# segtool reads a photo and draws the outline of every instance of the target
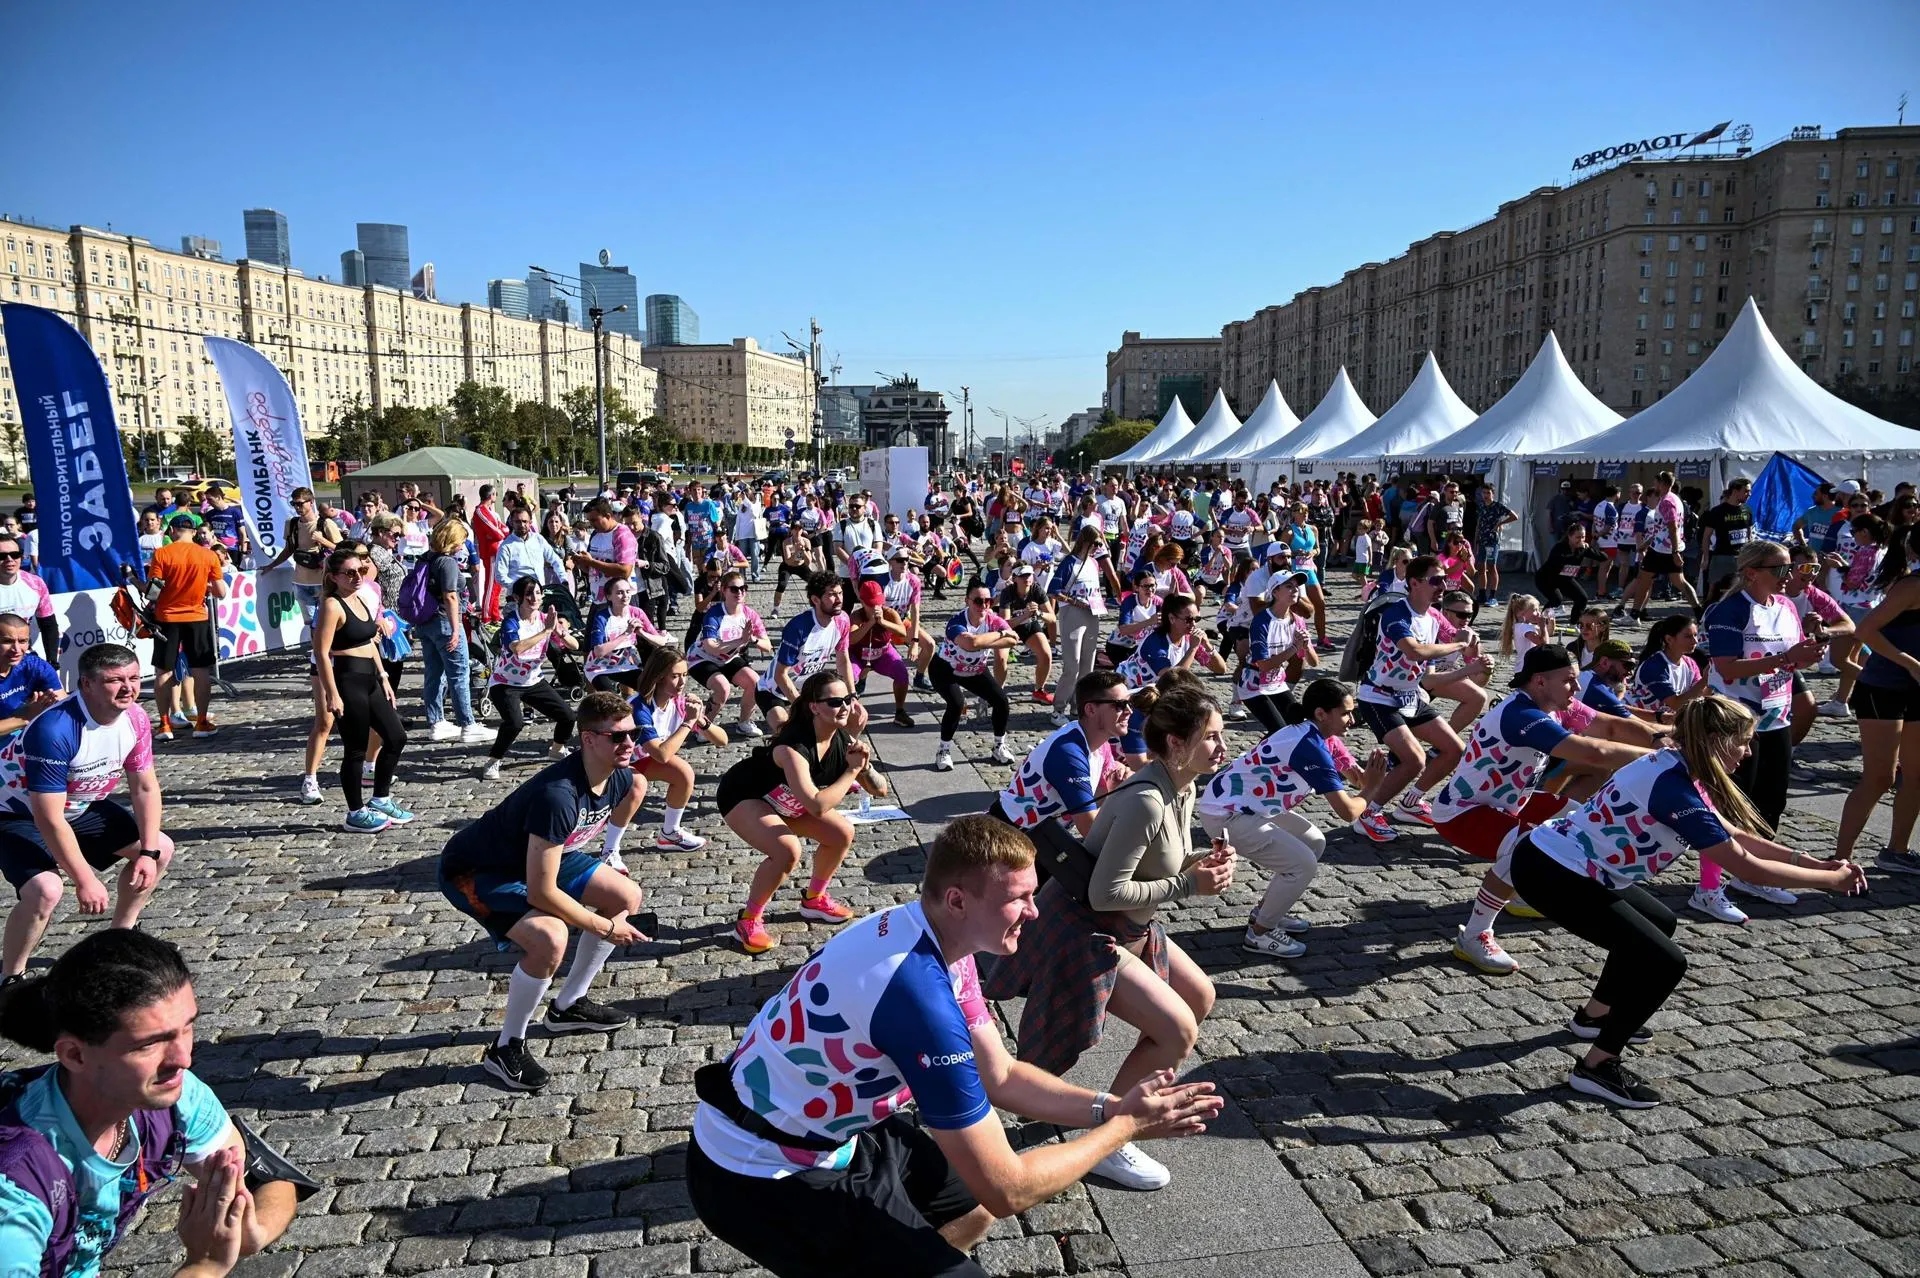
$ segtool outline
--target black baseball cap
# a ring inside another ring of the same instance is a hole
[[[1517,688],[1523,687],[1526,682],[1537,675],[1572,668],[1575,664],[1573,658],[1563,646],[1556,644],[1542,644],[1530,649],[1512,677],[1511,686]]]

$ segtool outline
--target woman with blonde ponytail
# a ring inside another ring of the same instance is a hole
[[[1733,778],[1751,747],[1756,724],[1753,712],[1740,702],[1712,693],[1681,707],[1675,727],[1676,745],[1623,766],[1586,804],[1529,832],[1514,848],[1513,883],[1530,905],[1561,926],[1607,951],[1606,963],[1591,998],[1569,1021],[1570,1032],[1593,1045],[1569,1078],[1574,1090],[1634,1109],[1660,1104],[1661,1097],[1617,1060],[1629,1043],[1651,1040],[1644,1023],[1661,1007],[1686,973],[1687,957],[1673,938],[1676,916],[1646,890],[1645,883],[1688,849],[1751,883],[1852,894],[1866,890],[1865,873],[1849,862],[1814,859],[1771,840],[1772,828]]]

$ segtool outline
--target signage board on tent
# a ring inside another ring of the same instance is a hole
[[[1535,461],[1532,465],[1532,474],[1534,478],[1552,478],[1559,473],[1559,463]]]
[[[1314,463],[1309,460],[1301,460],[1296,463],[1295,468],[1296,474],[1302,476],[1312,475],[1314,472]]]
[[[1491,457],[1480,457],[1474,459],[1472,466],[1473,473],[1479,475],[1487,475],[1491,473],[1493,468],[1495,459]]]
[[[1703,479],[1708,478],[1711,472],[1711,462],[1707,460],[1690,460],[1678,462],[1675,468],[1676,477],[1683,479]]]
[[[1597,477],[1604,480],[1621,480],[1626,478],[1627,472],[1627,463],[1620,461],[1603,461],[1598,463],[1596,469]]]

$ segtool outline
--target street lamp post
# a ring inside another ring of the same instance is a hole
[[[599,307],[596,291],[590,281],[575,276],[550,271],[538,266],[529,266],[530,270],[544,277],[559,290],[587,303],[592,332],[595,369],[595,413],[598,459],[598,474],[600,489],[605,490],[609,480],[604,395],[604,319],[608,315],[628,310],[625,303],[605,311]]]

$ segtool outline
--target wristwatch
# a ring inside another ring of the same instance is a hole
[[[1092,1126],[1099,1127],[1107,1121],[1107,1105],[1111,1098],[1108,1094],[1103,1092],[1095,1095],[1091,1103]]]
[[[160,851],[156,849],[144,848],[138,852],[138,857],[151,858],[157,861],[161,855]]]

